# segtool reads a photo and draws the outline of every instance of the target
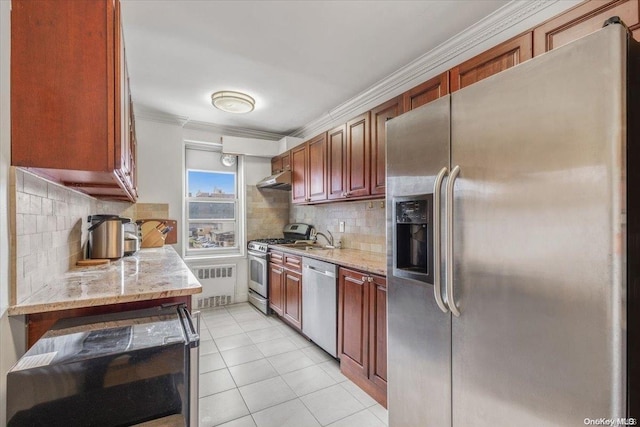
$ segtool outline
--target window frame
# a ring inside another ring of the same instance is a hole
[[[245,256],[244,235],[245,231],[244,184],[244,173],[243,156],[238,155],[235,171],[218,171],[187,167],[186,156],[187,150],[200,150],[209,151],[221,154],[221,145],[213,143],[197,143],[184,141],[183,184],[183,239],[183,258],[188,259],[219,258]],[[189,175],[191,171],[199,172],[228,174],[235,175],[235,198],[195,197],[189,197]],[[216,222],[221,223],[235,223],[234,231],[235,235],[235,245],[226,247],[200,248],[191,248],[189,233],[190,225],[197,222],[206,223]],[[233,203],[235,210],[235,219],[191,219],[189,215],[189,202],[216,202]]]

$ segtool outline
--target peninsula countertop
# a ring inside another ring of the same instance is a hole
[[[273,250],[285,252],[316,259],[339,265],[345,267],[380,275],[386,276],[386,254],[352,249],[318,249],[306,250],[302,247],[300,248],[284,245],[270,245],[269,248]]]
[[[142,249],[134,255],[125,257],[105,265],[86,267],[75,267],[22,302],[9,307],[8,315],[19,315],[49,312],[77,308],[81,308],[190,295],[202,292],[202,286],[174,249],[168,245],[158,248]]]

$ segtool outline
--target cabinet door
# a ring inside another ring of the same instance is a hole
[[[278,315],[282,316],[284,312],[284,301],[282,285],[283,281],[283,270],[282,266],[273,263],[269,263],[268,288],[269,286],[269,305]]]
[[[368,303],[369,297],[369,290],[368,277],[363,273],[343,268],[339,268],[338,333],[338,354],[342,369],[347,371],[351,374],[364,378],[368,378],[369,324],[369,307]]]
[[[293,203],[302,203],[307,202],[306,169],[307,170],[307,144],[302,144],[302,145],[291,150],[291,176],[292,182],[291,195]]]
[[[367,112],[347,122],[346,127],[346,197],[351,197],[368,196],[370,191],[370,113]]]
[[[536,56],[589,34],[601,28],[605,20],[613,16],[619,16],[627,26],[633,29],[637,29],[640,23],[639,8],[638,0],[593,1],[584,2],[535,28],[533,32],[533,52]]]
[[[115,158],[114,135],[116,117],[121,113],[116,110],[115,97],[121,89],[115,86],[116,61],[114,43],[120,35],[119,28],[114,26],[114,1],[12,1],[11,20],[11,160],[13,166],[85,171],[113,171]]]
[[[434,100],[449,93],[449,70],[431,79],[409,90],[402,95],[404,112],[406,112],[416,108]]]
[[[282,163],[283,158],[279,155],[280,156],[276,156],[271,159],[271,174],[275,174],[283,170]]]
[[[308,170],[307,175],[308,189],[307,189],[309,201],[317,201],[326,200],[327,196],[326,176],[327,158],[327,133],[323,133],[307,142],[308,162]]]
[[[345,171],[346,163],[346,126],[343,124],[329,131],[327,139],[328,149],[327,181],[328,194],[327,199],[340,199],[345,197],[346,189],[345,185],[346,183]]]
[[[451,69],[450,74],[452,92],[458,90],[512,67],[529,59],[532,57],[532,33],[530,32],[503,43]]]
[[[281,153],[282,170],[289,170],[291,169],[290,158],[290,152],[287,152],[282,154]]]
[[[285,269],[284,272],[284,312],[283,317],[295,327],[301,330],[302,316],[302,278],[301,274]]]
[[[387,295],[386,278],[378,276],[371,276],[369,302],[369,324],[370,328],[369,361],[369,379],[378,387],[386,391],[387,379],[387,328],[386,313]]]
[[[125,184],[128,188],[132,188],[131,177],[130,152],[129,129],[130,125],[129,80],[127,76],[124,41],[120,16],[120,4],[116,1],[115,12],[115,32],[119,35],[115,39],[115,66],[116,96],[115,103],[118,113],[115,117],[116,121],[115,126],[115,169]]]
[[[371,130],[371,195],[375,194],[384,195],[386,188],[385,180],[386,156],[386,121],[403,113],[402,106],[402,97],[397,97],[371,110],[371,119],[372,123]]]

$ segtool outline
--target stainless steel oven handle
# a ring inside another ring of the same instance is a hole
[[[248,251],[248,255],[263,259],[265,259],[267,258],[267,254],[265,253],[257,252],[249,250]]]
[[[460,167],[456,165],[452,170],[450,176],[446,189],[446,241],[447,249],[446,272],[446,280],[447,300],[448,306],[454,316],[459,317],[460,313],[455,303],[454,288],[453,265],[453,196],[455,180],[460,172]]]
[[[441,211],[441,193],[443,181],[448,172],[447,168],[443,167],[438,174],[434,183],[433,200],[434,201],[433,205],[433,252],[434,285],[434,297],[437,304],[443,313],[447,313],[449,311],[442,297],[441,286],[441,273],[440,269],[441,259]]]
[[[199,427],[199,345],[190,349],[190,395],[195,397],[190,400],[189,405],[190,414],[189,421],[190,427]],[[200,330],[201,314],[199,310],[193,313],[196,319],[196,333],[200,336]]]
[[[199,423],[199,359],[200,311],[193,312],[193,316],[196,320],[195,325],[191,314],[185,306],[180,306],[178,310],[188,340],[187,347],[189,354],[189,422],[189,427],[198,427]]]

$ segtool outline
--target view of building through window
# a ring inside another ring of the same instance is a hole
[[[219,172],[188,170],[187,175],[187,185],[189,249],[204,249],[236,247],[237,222],[236,218],[237,208],[236,174],[228,172]]]

